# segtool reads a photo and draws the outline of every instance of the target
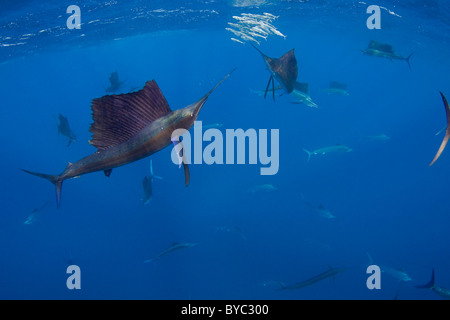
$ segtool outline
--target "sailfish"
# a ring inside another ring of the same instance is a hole
[[[116,71],[114,72],[112,72],[109,78],[110,84],[110,88],[109,86],[106,90],[107,93],[114,93],[120,89],[124,83],[124,81],[120,81],[119,78],[118,72]]]
[[[164,178],[154,175],[153,171],[152,160],[150,160],[150,173],[149,177],[145,176],[142,183],[144,193],[144,197],[142,200],[144,205],[146,205],[151,201],[153,194],[153,183],[154,179],[160,179],[162,180]]]
[[[275,89],[274,78],[276,79],[288,94],[292,93],[298,74],[298,67],[296,58],[294,52],[295,48],[289,51],[279,58],[273,58],[269,57],[262,52],[255,46],[251,44],[262,56],[266,64],[268,69],[271,74],[270,78],[266,88],[264,97],[265,99],[269,90],[270,84],[272,84],[272,93],[274,101],[275,99]]]
[[[446,147],[447,144],[450,138],[450,110],[448,102],[446,98],[442,92],[440,93],[442,97],[446,113],[447,123],[446,134],[440,147],[435,157],[429,166],[431,167],[438,159],[441,155]]]
[[[59,114],[59,122],[57,125],[58,130],[58,134],[61,134],[65,136],[69,139],[68,145],[67,146],[69,147],[73,141],[76,141],[76,136],[72,130],[71,130],[67,117],[62,116],[64,115]]]
[[[108,178],[113,169],[147,157],[159,151],[172,144],[176,147],[181,144],[180,137],[172,137],[172,133],[178,129],[190,130],[209,96],[235,69],[229,73],[218,84],[198,101],[184,108],[172,111],[169,105],[155,80],[146,82],[142,90],[126,94],[108,95],[93,100],[91,105],[93,120],[89,131],[94,134],[89,143],[97,148],[96,152],[74,163],[70,163],[60,175],[52,175],[23,170],[25,172],[45,179],[56,185],[56,195],[57,207],[60,207],[61,190],[63,181],[97,171],[103,171]],[[180,164],[183,163],[185,175],[185,185],[189,185],[189,167],[184,159],[183,150],[175,148]]]
[[[280,287],[277,291],[300,289],[314,284],[327,278],[332,277],[334,278],[337,274],[344,272],[347,269],[341,268],[331,268],[330,266],[329,270],[326,271],[302,282],[290,285],[284,285],[284,284],[280,282]]]
[[[392,46],[388,44],[379,43],[379,42],[371,40],[369,44],[367,49],[361,51],[366,55],[371,56],[377,57],[386,58],[392,61],[395,60],[402,60],[406,61],[411,71],[411,67],[410,60],[414,53],[415,52],[412,53],[406,58],[401,55],[397,55],[394,51]]]

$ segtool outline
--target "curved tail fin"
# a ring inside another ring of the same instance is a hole
[[[56,195],[57,207],[59,210],[60,206],[60,200],[62,187],[62,183],[63,181],[59,175],[51,175],[39,173],[34,172],[23,169],[21,170],[25,172],[38,177],[43,178],[49,181],[55,185],[56,189]]]
[[[411,57],[414,55],[414,52],[412,53],[405,59],[410,69],[411,70],[412,70],[410,62]]]
[[[153,179],[163,180],[163,177],[162,177],[155,175],[154,175],[152,163],[152,160],[150,160],[150,177]]]
[[[446,130],[446,134],[440,147],[435,157],[429,166],[431,167],[438,159],[440,157],[444,150],[447,144],[450,139],[450,108],[447,100],[443,93],[442,92],[440,93],[444,103],[446,113],[447,125]]]
[[[307,162],[309,162],[312,154],[313,153],[305,149],[302,150],[305,151],[307,153],[308,157]]]
[[[416,288],[425,289],[430,289],[434,287],[435,281],[435,273],[433,268],[432,272],[432,276],[430,282],[424,285],[415,286]]]
[[[287,288],[286,284],[280,281],[276,281],[280,287],[276,290],[278,291],[285,290]]]

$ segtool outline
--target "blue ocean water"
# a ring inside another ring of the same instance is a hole
[[[437,286],[450,288],[449,213],[447,182],[450,170],[448,149],[432,167],[428,167],[444,136],[435,134],[445,126],[445,113],[439,91],[450,96],[450,4],[446,1],[376,1],[381,8],[381,30],[367,29],[367,3],[360,1],[267,1],[261,0],[199,1],[45,1],[23,1],[2,1],[0,8],[0,142],[3,149],[1,160],[0,267],[0,299],[347,299],[442,299],[434,291],[415,288],[428,282],[434,268]],[[260,176],[260,165],[190,165],[191,181],[189,187],[184,186],[183,170],[171,162],[171,146],[151,156],[154,173],[164,179],[154,179],[152,201],[143,206],[142,178],[149,174],[149,158],[115,169],[109,179],[101,171],[63,182],[61,209],[56,208],[54,186],[19,169],[58,174],[70,163],[96,152],[90,144],[91,100],[105,95],[109,75],[116,70],[125,82],[120,94],[142,86],[154,78],[174,111],[198,100],[236,66],[236,71],[212,93],[198,117],[205,124],[221,123],[221,129],[279,129],[279,172],[272,176]],[[230,40],[234,35],[226,28],[244,13],[261,15],[267,12],[277,17],[272,23],[285,37],[274,35],[259,39],[258,48],[270,57],[279,57],[294,47],[298,65],[298,81],[309,83],[311,97],[320,108],[291,103],[287,95],[265,98],[254,91],[264,91],[270,75],[260,54],[249,45]],[[396,53],[405,57],[413,52],[410,71],[406,62],[367,56],[362,53],[371,40],[392,45]],[[297,284],[331,268],[346,268],[333,279],[326,279],[301,289],[279,291],[281,284]],[[69,146],[57,129],[58,113],[67,117],[78,139]],[[381,290],[368,290],[366,268],[370,264],[382,265]],[[68,265],[81,267],[81,290],[69,290],[66,285]],[[302,149],[313,150],[338,144],[348,145],[352,152],[308,156]],[[66,8],[77,4],[81,11],[81,29],[68,29]],[[347,84],[348,96],[330,95],[324,91],[333,80]],[[177,242],[197,245],[169,253],[150,263],[144,263]],[[412,280],[402,282],[392,270],[405,272]],[[335,218],[320,215],[322,206]],[[369,138],[385,134],[389,140]],[[28,221],[34,209],[41,209]]]

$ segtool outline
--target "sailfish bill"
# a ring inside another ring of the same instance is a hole
[[[446,98],[442,92],[440,92],[441,96],[442,97],[446,113],[447,121],[446,135],[445,136],[441,145],[435,157],[429,166],[431,167],[439,158],[443,152],[450,138],[450,110],[448,102]]]
[[[295,48],[289,51],[279,58],[272,58],[267,56],[254,45],[250,43],[261,55],[263,58],[271,75],[268,84],[266,88],[264,97],[266,98],[271,82],[272,84],[273,98],[275,101],[274,78],[278,81],[287,93],[290,94],[294,89],[294,85],[297,79],[298,73],[298,66],[296,58],[294,52]]]
[[[126,94],[108,95],[93,100],[91,105],[93,120],[90,131],[93,135],[89,143],[97,148],[96,152],[72,164],[70,163],[60,175],[49,175],[26,170],[24,172],[43,178],[51,182],[56,186],[57,204],[59,209],[61,193],[62,181],[97,171],[103,171],[107,177],[114,168],[122,166],[147,157],[165,148],[173,143],[172,133],[178,129],[189,130],[196,120],[201,109],[210,95],[235,69],[230,72],[218,84],[198,101],[184,108],[172,111],[155,80],[148,81],[142,90]],[[189,184],[189,171],[187,163],[183,161],[185,173],[185,185]]]

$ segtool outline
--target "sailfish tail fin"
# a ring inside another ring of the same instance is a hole
[[[302,150],[305,151],[307,153],[308,157],[307,161],[308,163],[311,157],[312,153],[312,152],[309,151],[305,149]]]
[[[411,70],[412,70],[410,62],[411,57],[414,55],[414,52],[412,53],[405,59],[410,69]]]
[[[62,188],[62,184],[63,180],[62,180],[60,175],[52,175],[34,172],[23,169],[21,170],[25,172],[38,177],[43,178],[49,181],[55,185],[56,189],[56,195],[57,207],[59,210],[60,204],[61,192]]]
[[[425,289],[430,289],[434,287],[435,281],[435,273],[433,268],[432,272],[432,276],[430,282],[424,285],[421,285],[415,286],[416,288]]]
[[[276,290],[278,291],[285,290],[287,286],[286,285],[286,284],[280,281],[276,281],[280,287]]]

